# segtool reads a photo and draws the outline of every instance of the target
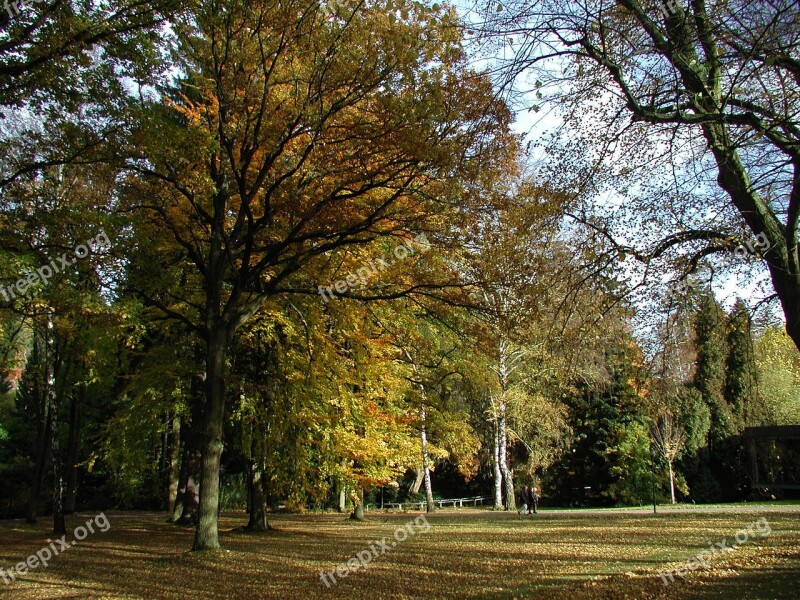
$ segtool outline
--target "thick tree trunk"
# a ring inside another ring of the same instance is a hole
[[[410,491],[414,494],[418,494],[421,488],[424,481],[424,467],[421,465],[419,465],[416,470],[415,475],[415,480],[411,487]]]
[[[78,461],[80,432],[80,415],[86,388],[82,386],[73,393],[70,409],[69,431],[68,436],[66,471],[66,491],[64,507],[64,514],[74,514],[77,494],[77,478],[78,472],[77,465]]]
[[[780,300],[786,320],[786,331],[797,347],[800,351],[800,275],[784,272],[780,266],[770,263],[769,268],[773,285]]]
[[[420,431],[423,466],[423,476],[425,485],[426,497],[426,512],[430,513],[435,511],[435,506],[432,491],[427,440],[426,425],[426,411],[424,405],[420,411],[421,425]]]
[[[357,497],[355,501],[355,505],[354,510],[349,519],[360,521],[365,521],[364,508],[364,492],[363,488],[359,488],[357,493]]]
[[[225,363],[228,347],[228,337],[225,325],[218,321],[209,326],[206,357],[207,390],[208,396],[204,417],[199,520],[196,531],[193,550],[215,550],[220,548],[218,528],[220,468],[223,445],[223,432],[225,401],[225,384],[224,377]]]
[[[168,511],[171,515],[175,509],[178,493],[180,470],[180,441],[181,421],[179,415],[173,415],[171,429],[169,453],[168,490]]]
[[[263,463],[255,461],[252,467],[252,474],[251,479],[252,483],[251,492],[252,503],[251,505],[248,524],[246,528],[251,531],[266,531],[270,529],[267,519],[267,500],[265,491],[265,487]]]
[[[750,177],[739,155],[735,141],[731,137],[724,123],[705,123],[702,128],[718,167],[718,184],[725,190],[755,236],[764,235],[770,246],[762,251],[768,266],[773,286],[781,303],[786,321],[786,331],[800,351],[800,249],[798,245],[797,214],[791,215],[787,227],[782,224],[764,200],[754,190]],[[800,158],[795,154],[793,158],[793,178],[790,203],[800,203]]]
[[[500,464],[500,439],[499,422],[495,418],[493,425],[493,460],[494,482],[494,510],[502,510],[503,506],[502,493],[502,474]]]

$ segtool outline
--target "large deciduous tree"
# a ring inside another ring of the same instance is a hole
[[[204,339],[206,382],[200,512],[194,549],[219,548],[217,521],[219,475],[225,407],[225,376],[232,340],[270,298],[287,294],[316,294],[321,283],[313,278],[335,254],[391,236],[402,238],[430,226],[430,217],[453,201],[447,195],[464,169],[473,169],[484,155],[505,145],[508,111],[494,100],[488,80],[468,70],[458,43],[453,13],[416,6],[399,13],[361,3],[338,7],[331,19],[309,0],[283,2],[200,2],[188,22],[176,26],[175,53],[181,80],[144,114],[140,157],[127,165],[131,173],[127,205],[147,216],[179,245],[193,272],[189,287],[202,295],[154,302],[165,314],[181,321]]]
[[[512,1],[484,21],[489,38],[514,46],[513,59],[500,67],[511,81],[520,73],[534,71],[534,94],[558,100],[565,126],[553,147],[553,176],[596,204],[579,218],[606,234],[614,252],[625,250],[647,262],[669,256],[680,259],[681,268],[691,271],[701,259],[716,253],[736,252],[738,262],[747,257],[765,264],[786,319],[786,330],[800,349],[800,253],[797,248],[800,213],[800,13],[796,0],[660,2],[656,0],[602,0],[590,3],[564,0]],[[645,231],[644,239],[631,243],[631,227]],[[616,194],[620,202],[608,202]]]

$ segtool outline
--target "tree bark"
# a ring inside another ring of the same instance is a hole
[[[359,487],[357,493],[354,510],[349,519],[360,521],[364,521],[365,519],[363,502],[364,496],[364,492],[363,488]]]
[[[673,505],[677,503],[676,500],[673,464],[671,460],[668,460],[668,465],[670,484],[671,498],[671,502]]]
[[[494,503],[493,510],[502,510],[503,506],[502,493],[502,474],[500,464],[500,441],[499,420],[495,417],[493,424],[493,459],[494,481]]]
[[[78,471],[77,467],[79,450],[80,426],[80,415],[86,388],[82,385],[79,389],[73,392],[70,408],[70,416],[67,449],[66,478],[66,491],[64,507],[64,514],[74,514],[77,494],[77,479]]]
[[[209,328],[206,357],[207,409],[204,414],[203,445],[201,474],[199,520],[196,531],[193,550],[215,550],[220,548],[218,526],[220,468],[223,445],[223,430],[225,403],[225,388],[224,373],[228,344],[228,331],[220,319],[214,319]]]
[[[202,423],[202,409],[201,402],[203,397],[202,382],[202,376],[196,376],[192,378],[191,392],[192,396],[190,419],[182,421],[181,432],[183,449],[176,502],[173,511],[172,521],[181,525],[197,524],[199,512],[200,492],[200,478],[202,443],[201,431]]]
[[[429,460],[426,427],[426,411],[424,406],[420,409],[421,427],[420,431],[423,466],[423,475],[426,493],[426,512],[430,513],[435,511],[435,506],[432,493],[432,489],[429,465]]]
[[[343,513],[346,511],[346,492],[343,487],[339,489],[338,500],[338,512]]]
[[[415,480],[412,485],[410,490],[412,494],[418,494],[421,488],[424,481],[424,469],[422,465],[419,465],[416,470],[415,475]]]
[[[246,528],[251,531],[266,531],[271,528],[267,520],[266,495],[263,463],[259,461],[254,461],[251,468],[252,472],[251,482],[252,480],[251,494],[252,502],[249,515],[249,521]]]
[[[747,223],[752,233],[757,236],[763,234],[771,244],[764,254],[775,291],[781,303],[786,320],[786,331],[800,351],[800,266],[796,222],[786,229],[765,203],[752,188],[752,182],[724,125],[705,124],[703,130],[719,169],[718,183],[727,193]],[[800,205],[800,159],[795,158],[791,204]]]
[[[168,513],[173,514],[176,504],[178,492],[180,471],[180,452],[181,448],[180,444],[181,422],[179,415],[173,415],[170,439],[169,458],[168,485]]]
[[[34,387],[37,404],[37,415],[36,458],[30,484],[26,521],[31,524],[37,523],[42,481],[44,476],[50,444],[50,433],[52,429],[50,418],[49,405],[46,387],[41,377],[41,371],[37,371]],[[32,357],[33,362],[39,369],[42,364],[41,359],[41,345],[39,336],[35,336]]]
[[[499,462],[500,470],[505,486],[506,501],[505,506],[505,510],[516,510],[515,495],[513,480],[513,474],[509,468],[507,462],[507,437],[506,414],[506,405],[504,399],[500,406],[499,430],[500,434],[499,445]]]
[[[45,367],[46,391],[48,400],[51,428],[51,458],[53,474],[53,536],[60,536],[66,533],[63,502],[63,480],[58,419],[60,399],[56,387],[56,370],[57,370],[53,340],[53,324],[51,313],[47,319]]]

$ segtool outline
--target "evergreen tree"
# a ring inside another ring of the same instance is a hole
[[[730,321],[727,339],[728,345],[728,351],[724,397],[731,410],[736,428],[740,431],[744,426],[751,424],[756,380],[750,315],[747,305],[739,298],[730,313]]]
[[[725,370],[728,353],[727,340],[727,316],[709,290],[701,299],[695,319],[695,329],[697,356],[695,363],[694,386],[700,393],[711,411],[711,425],[709,433],[709,441],[712,446],[714,442],[723,439],[736,432],[731,412],[725,400],[724,392],[725,386]]]

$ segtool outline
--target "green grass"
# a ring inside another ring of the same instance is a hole
[[[771,505],[762,513],[751,505],[728,507],[724,512],[696,513],[686,510],[659,515],[600,511],[568,513],[545,512],[534,516],[467,510],[442,510],[428,517],[429,526],[372,560],[370,565],[339,579],[329,589],[321,582],[320,571],[330,571],[384,537],[391,541],[395,530],[416,517],[416,513],[371,513],[366,523],[351,523],[340,515],[276,515],[270,520],[276,530],[262,534],[244,533],[245,516],[227,513],[221,520],[223,551],[214,553],[189,553],[193,531],[164,523],[163,513],[106,513],[112,526],[107,532],[94,534],[8,587],[0,582],[0,594],[15,598],[309,598],[314,597],[371,598],[544,598],[548,600],[591,598],[796,598],[800,583],[800,508]],[[730,544],[737,532],[764,516],[772,532],[765,536],[755,535],[735,550],[710,559],[708,569],[697,569],[665,587],[658,572],[677,566],[724,538]],[[47,523],[29,527],[20,521],[0,522],[0,567],[8,568],[47,544]],[[67,528],[78,526],[93,515],[83,514],[71,518]]]

